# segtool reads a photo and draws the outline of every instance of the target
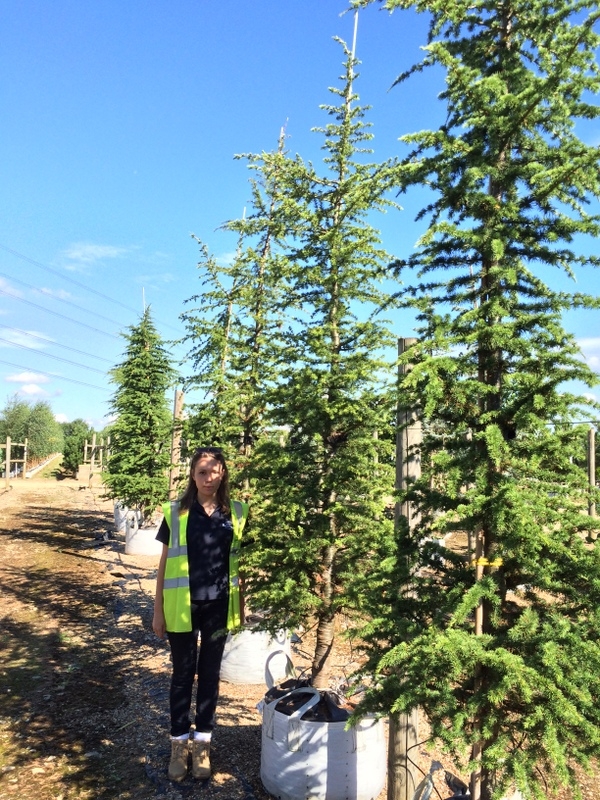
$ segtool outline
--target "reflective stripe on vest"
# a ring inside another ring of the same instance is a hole
[[[192,631],[190,592],[186,533],[187,527],[188,511],[179,516],[179,505],[176,500],[163,505],[164,515],[170,530],[170,534],[163,588],[163,606],[165,615],[166,627],[169,632],[188,632]]]
[[[180,515],[178,501],[163,504],[163,512],[170,530],[170,534],[163,589],[163,604],[167,631],[172,632],[188,632],[192,631],[191,612],[191,602],[189,580],[189,567],[187,553],[187,523],[189,515],[187,511]],[[227,628],[231,630],[241,625],[239,578],[239,556],[242,533],[248,516],[249,508],[247,504],[237,501],[231,501],[231,512],[233,535],[229,559],[229,598]]]
[[[233,538],[230,551],[229,564],[229,597],[227,629],[232,630],[241,626],[241,606],[239,572],[239,557],[242,533],[248,516],[249,506],[239,501],[231,501],[231,514],[233,529]]]

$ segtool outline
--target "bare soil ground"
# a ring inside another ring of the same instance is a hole
[[[269,798],[260,781],[261,716],[255,707],[264,695],[265,685],[236,685],[223,682],[212,751],[213,778],[201,784],[189,777],[179,785],[170,783],[166,773],[170,749],[168,726],[169,647],[152,633],[151,624],[157,557],[125,555],[123,537],[114,535],[113,503],[102,498],[102,486],[85,486],[72,479],[61,479],[56,465],[46,478],[12,480],[10,490],[0,486],[0,547],[4,558],[0,584],[0,800],[72,800],[76,798],[150,800],[156,798],[209,798],[213,800],[265,800]],[[296,667],[307,667],[308,659],[302,643],[295,646],[293,657]]]
[[[125,555],[123,537],[114,536],[113,503],[102,498],[102,486],[85,486],[72,479],[62,479],[56,465],[42,478],[12,480],[10,490],[0,486],[0,545],[3,563],[0,584],[0,800],[72,800],[79,798],[138,800],[202,798],[206,800],[268,800],[260,779],[261,718],[255,707],[264,694],[265,686],[223,684],[212,751],[213,779],[200,783],[188,778],[178,786],[168,781],[168,690],[170,667],[168,644],[152,634],[151,621],[157,558]],[[352,670],[353,649],[341,643],[334,655],[334,669],[342,676]],[[308,665],[309,637],[294,647],[293,661],[300,670]],[[421,746],[414,755],[421,769],[427,770],[432,759],[444,757]],[[582,775],[581,786],[585,800],[597,800],[596,782]],[[440,784],[439,798],[449,794]],[[556,798],[566,800],[572,795],[566,792]],[[376,800],[387,797],[385,788]]]

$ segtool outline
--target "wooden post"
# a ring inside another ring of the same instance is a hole
[[[10,477],[11,439],[8,435],[6,438],[5,463],[5,486],[7,490],[10,486]]]
[[[388,779],[387,800],[412,800],[418,780],[416,769],[408,757],[409,751],[417,744],[418,726],[418,710],[414,709],[410,715],[402,714],[391,714],[389,720],[388,766]],[[396,489],[403,489],[421,474],[421,465],[420,454],[417,449],[422,439],[422,425],[415,412],[399,409],[397,421],[396,454]],[[400,516],[406,517],[411,529],[418,523],[418,515],[409,502],[396,505],[395,514],[397,521]],[[399,338],[398,343],[398,354],[402,355],[407,349],[416,342],[417,338]],[[404,375],[410,370],[410,365],[400,365],[399,370],[399,384]]]
[[[181,421],[182,417],[184,393],[176,389],[174,399],[173,423],[171,449],[171,463],[169,475],[169,499],[174,500],[177,495],[177,485],[180,472],[181,448]]]
[[[596,467],[595,444],[595,428],[590,427],[588,431],[588,478],[590,487],[595,488],[596,480]],[[590,499],[589,510],[589,516],[596,517],[596,506],[592,499]]]
[[[90,479],[94,471],[96,451],[96,433],[94,432],[92,436],[92,440],[90,460]]]
[[[595,443],[595,427],[590,427],[588,431],[588,450],[587,457],[588,477],[590,488],[590,498],[588,506],[588,512],[590,517],[596,517],[596,505],[593,499],[593,494],[596,484],[596,466]],[[596,531],[590,530],[590,538],[595,540],[598,537]]]
[[[26,438],[24,439],[23,466],[23,471],[22,475],[24,480],[26,477],[27,470],[28,448],[28,439]]]
[[[470,790],[471,800],[481,800],[481,785],[482,773],[481,764],[483,752],[483,743],[481,739],[477,739],[472,745],[471,758],[475,765],[470,778]],[[483,559],[484,555],[484,540],[482,528],[478,527],[474,534],[475,551],[469,553],[470,557],[474,556],[475,564],[475,578],[478,583],[482,580],[484,573]],[[474,628],[474,634],[480,637],[483,633],[483,603],[481,600],[475,609]],[[475,685],[478,690],[481,684],[481,667],[478,666],[475,677]],[[481,732],[481,720],[476,718],[475,722],[477,729]]]
[[[421,475],[421,460],[418,448],[422,440],[422,424],[416,413],[411,410],[403,410],[398,413],[396,451],[396,488],[402,490]],[[406,517],[411,531],[419,521],[418,515],[410,503],[402,503],[396,514]],[[417,338],[400,338],[398,342],[398,353],[400,357],[410,346],[416,343]],[[405,374],[410,371],[410,365],[403,364],[399,368],[399,383]]]

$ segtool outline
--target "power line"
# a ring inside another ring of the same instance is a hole
[[[0,288],[0,293],[19,301],[35,307],[45,312],[61,318],[73,323],[89,329],[101,334],[116,339],[120,339],[116,334],[108,333],[94,327],[78,321],[59,313],[60,312],[53,311],[33,302],[20,297]]]
[[[66,381],[108,393],[109,389],[106,387],[101,387],[74,379],[36,369],[4,360],[0,358],[0,363],[13,367],[30,371],[37,374],[43,375],[50,378]]]
[[[6,342],[14,346],[34,352],[38,353],[46,358],[50,358],[64,362],[75,366],[95,372],[102,375],[106,375],[106,371],[98,369],[82,364],[48,353],[42,353],[34,348],[22,344],[16,343],[4,338],[0,337],[0,342]]]
[[[25,336],[34,338],[54,346],[62,348],[89,357],[111,364],[113,363],[111,360],[95,354],[85,352],[60,343],[47,337],[45,337],[35,333],[21,329],[8,326],[0,326],[0,327],[8,331],[12,331],[23,334]],[[16,343],[11,341],[11,345]]]
[[[138,315],[139,311],[109,296],[70,277],[59,271],[52,268],[0,243],[0,248],[6,252],[41,269],[51,273],[59,277],[63,280],[67,281],[104,299]],[[161,320],[157,320],[162,326],[167,327],[181,335],[182,331],[174,326]]]
[[[0,249],[37,267],[54,274],[63,279],[83,289],[91,292],[102,298],[118,305],[136,314],[140,312],[124,304],[120,301],[112,298],[58,271],[4,245],[0,244]]]
[[[10,276],[0,271],[0,276],[4,277],[34,291],[39,292],[45,296],[49,297],[54,300],[64,303],[80,310],[87,314],[90,314],[120,327],[122,323],[89,310],[69,300],[49,294],[38,288],[16,278]]]

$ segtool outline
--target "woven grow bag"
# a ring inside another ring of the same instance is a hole
[[[367,716],[355,726],[347,729],[347,721],[321,721],[302,718],[310,715],[310,710],[320,702],[322,693],[310,687],[301,687],[294,690],[263,705],[261,760],[261,780],[266,790],[279,800],[374,800],[384,787],[387,767],[386,746],[383,721]],[[301,703],[289,714],[277,710],[277,706],[283,700]]]
[[[282,630],[273,635],[265,631],[255,630],[250,626],[238,632],[228,634],[221,665],[220,677],[225,681],[234,684],[265,684],[270,687],[277,681],[283,679],[289,670],[291,646],[290,637],[286,631]]]
[[[129,508],[120,501],[114,501],[114,526],[117,533],[125,532],[126,526],[126,519]]]
[[[155,525],[147,527],[140,527],[139,518],[136,512],[129,511],[126,515],[125,555],[146,555],[157,556],[161,554],[163,545],[156,538],[159,526]]]

